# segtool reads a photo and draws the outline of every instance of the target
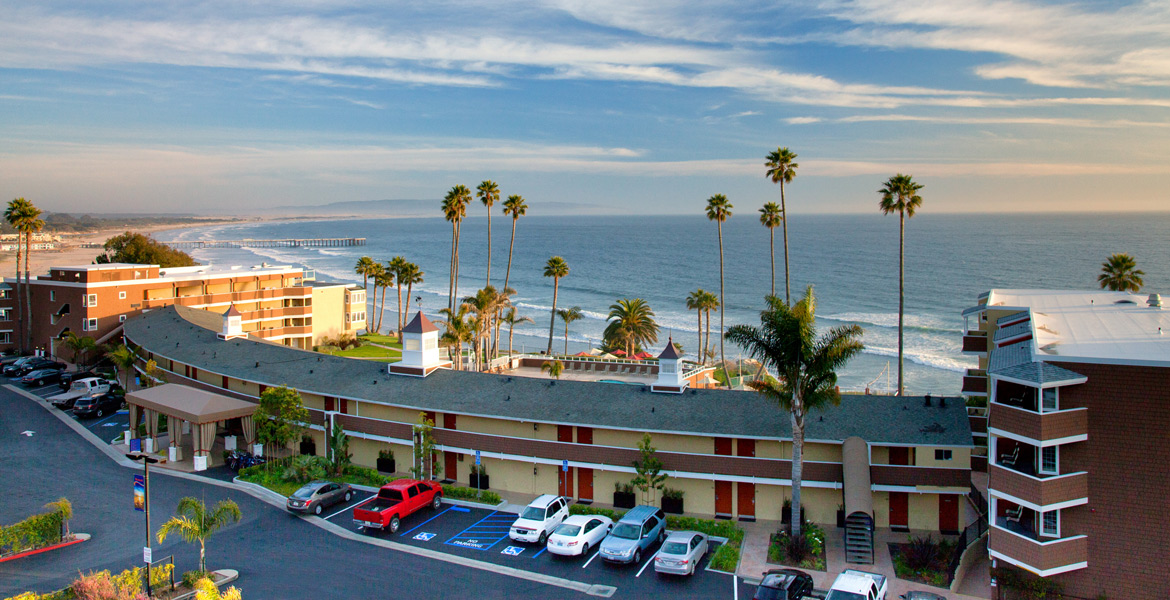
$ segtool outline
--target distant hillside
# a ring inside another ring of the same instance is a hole
[[[263,214],[267,216],[350,216],[409,217],[436,217],[441,216],[439,199],[422,200],[414,199],[387,199],[382,200],[337,202],[315,206],[286,206],[264,209]],[[529,201],[528,216],[600,215],[607,214],[606,208],[587,205],[562,202]],[[469,207],[468,216],[472,218],[487,215],[479,200],[473,200],[473,206]],[[497,217],[501,208],[498,204],[494,209]]]

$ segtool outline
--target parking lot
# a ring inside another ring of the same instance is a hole
[[[80,423],[101,439],[108,441],[112,440],[124,432],[128,427],[129,419],[127,409],[122,409],[114,414],[101,418],[81,419],[74,418]],[[40,388],[24,386],[15,379],[2,378],[0,381],[6,380],[10,384],[45,399],[63,392],[56,383],[50,383]],[[70,410],[64,413],[72,416],[72,411]]]

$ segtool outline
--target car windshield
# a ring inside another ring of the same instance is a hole
[[[311,497],[315,490],[317,489],[316,486],[304,486],[293,493],[293,497],[302,499]]]
[[[78,407],[83,407],[91,405],[96,403],[96,399],[92,398],[83,398],[76,401],[75,405]]]
[[[529,520],[542,521],[545,519],[545,508],[530,506],[525,508],[520,518]]]
[[[865,596],[855,593],[838,590],[831,590],[826,597],[826,600],[866,600]]]
[[[619,523],[614,529],[611,535],[617,538],[635,540],[640,538],[640,527],[634,524],[624,523]]]
[[[781,590],[774,587],[760,586],[755,594],[754,599],[759,600],[782,600],[784,596]]]
[[[669,542],[663,545],[662,552],[663,554],[684,555],[688,552],[688,544],[681,542]]]
[[[569,537],[575,537],[581,532],[581,525],[563,524],[558,526],[554,533],[558,535]]]
[[[82,381],[77,381],[72,384],[71,389],[78,390],[87,389],[86,382]]]

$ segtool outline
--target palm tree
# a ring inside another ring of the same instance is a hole
[[[520,325],[526,323],[535,323],[531,317],[518,315],[516,307],[513,307],[503,314],[501,321],[509,325],[508,352],[510,357],[513,351],[513,339],[514,329],[516,325]]]
[[[771,282],[771,295],[775,295],[775,263],[774,240],[774,229],[782,224],[783,218],[780,211],[780,207],[773,202],[768,202],[759,211],[761,224],[768,228],[770,237]]]
[[[500,192],[497,184],[490,180],[484,180],[477,188],[476,195],[487,209],[488,217],[488,230],[487,275],[485,285],[490,285],[491,257],[492,255],[491,248],[491,210],[495,203],[499,200]]]
[[[380,263],[374,262],[370,269],[370,278],[374,281],[373,296],[371,306],[376,309],[378,305],[378,298],[379,280],[384,280],[385,276],[385,266]],[[379,314],[375,319],[367,319],[367,332],[377,333],[380,327],[380,321],[381,315]]]
[[[1112,291],[1118,291],[1139,292],[1143,284],[1142,276],[1144,272],[1136,268],[1136,260],[1127,253],[1120,253],[1109,256],[1106,262],[1102,263],[1102,272],[1098,277],[1098,281],[1102,289],[1108,289]]]
[[[779,183],[781,191],[781,202],[780,213],[783,226],[784,259],[785,263],[785,303],[791,303],[790,294],[790,274],[787,229],[787,217],[785,195],[785,183],[790,183],[796,174],[796,169],[800,166],[794,161],[798,156],[787,148],[779,148],[768,154],[765,166],[767,167],[766,176],[770,178],[773,183]]]
[[[114,364],[120,374],[124,375],[123,389],[130,391],[130,377],[137,359],[136,355],[129,347],[124,344],[119,344],[106,353],[106,357],[110,359]]]
[[[78,360],[80,358],[84,359],[88,353],[97,347],[96,341],[92,337],[86,336],[79,336],[75,333],[71,331],[66,333],[64,341],[65,345],[71,350],[74,364],[78,364],[78,370],[81,370],[80,364]]]
[[[659,330],[658,326],[654,319],[654,313],[648,304],[641,298],[630,299],[626,298],[619,300],[610,306],[608,317],[609,322],[602,336],[611,347],[616,342],[620,342],[624,345],[627,356],[633,355],[638,346],[645,346],[656,343]]]
[[[570,308],[558,310],[557,313],[564,323],[564,329],[565,347],[564,354],[568,356],[568,343],[569,325],[574,322],[583,318],[582,312],[580,306],[574,306]]]
[[[356,262],[354,270],[356,274],[363,276],[363,289],[368,290],[368,281],[373,272],[373,267],[378,263],[368,256],[363,256]]]
[[[726,383],[730,389],[730,379],[727,375],[724,351],[723,333],[724,329],[724,277],[722,231],[722,225],[732,214],[731,210],[733,206],[723,194],[716,194],[708,199],[706,214],[709,220],[716,221],[718,225],[720,269],[720,294],[719,298],[720,308],[720,361],[723,365]]]
[[[509,256],[504,285],[506,290],[509,284],[515,236],[516,224],[519,218],[526,214],[527,206],[524,199],[518,195],[511,195],[503,204],[503,214],[512,216],[512,231],[509,252]]]
[[[163,524],[157,535],[159,543],[163,542],[170,533],[177,533],[186,541],[190,543],[198,541],[200,545],[200,570],[206,572],[205,555],[206,540],[221,527],[231,522],[238,522],[241,518],[241,512],[237,504],[231,500],[223,500],[217,503],[209,514],[204,502],[192,497],[184,497],[179,502],[175,516]]]
[[[476,322],[475,337],[473,343],[476,359],[478,363],[481,354],[480,349],[484,350],[483,354],[487,354],[490,350],[490,345],[493,316],[498,312],[501,300],[500,295],[493,286],[488,285],[477,291],[476,295],[468,297],[463,300],[462,305],[476,315]],[[482,347],[480,339],[484,339]]]
[[[835,371],[863,349],[861,326],[849,325],[837,327],[818,337],[815,324],[816,299],[810,285],[804,297],[791,307],[775,296],[767,296],[768,309],[760,313],[761,326],[737,325],[728,329],[727,338],[748,352],[751,357],[760,360],[764,367],[773,369],[779,377],[747,382],[749,386],[789,413],[793,442],[791,475],[792,483],[791,514],[798,517],[791,520],[793,537],[799,537],[802,524],[800,518],[803,446],[805,431],[805,419],[809,412],[840,402]]]
[[[706,292],[700,288],[689,294],[686,299],[686,306],[688,310],[696,310],[698,322],[697,334],[698,338],[698,350],[701,360],[703,349],[703,310],[701,301]]]
[[[414,284],[420,284],[424,282],[423,278],[425,274],[416,263],[407,262],[403,265],[402,270],[398,275],[398,280],[399,284],[405,283],[407,286],[406,305],[403,313],[403,321],[405,321],[405,315],[409,314],[412,289]],[[398,334],[399,339],[401,342],[401,329],[406,325],[402,324],[399,329]]]
[[[458,295],[459,247],[462,220],[466,215],[466,209],[471,197],[471,191],[465,186],[460,184],[453,187],[446,196],[443,203],[444,217],[452,223],[452,245],[450,275],[449,302],[449,307],[454,309],[455,301]]]
[[[438,320],[439,324],[444,326],[445,330],[440,339],[441,343],[450,349],[454,349],[453,353],[449,350],[455,370],[460,370],[462,366],[462,345],[471,341],[473,335],[472,326],[466,319],[469,311],[467,305],[461,305],[458,311],[445,308],[439,311],[444,318]]]
[[[25,303],[20,301],[22,294],[22,287],[20,267],[23,253],[23,241],[18,232],[17,241],[16,266],[15,270],[17,287],[16,288],[16,302],[18,314],[18,326],[19,346],[23,352],[26,348],[26,339],[24,333],[24,319]],[[22,197],[13,200],[6,206],[5,215],[7,222],[19,232],[19,224],[32,204]]]
[[[704,292],[704,296],[701,303],[706,316],[706,332],[705,334],[706,346],[703,350],[701,357],[701,361],[706,364],[708,360],[713,360],[713,351],[710,346],[711,311],[719,309],[721,305],[718,297],[709,292]]]
[[[550,316],[550,323],[548,343],[546,354],[551,354],[552,348],[552,343],[556,314],[556,307],[559,288],[559,280],[569,274],[569,267],[562,257],[558,256],[553,256],[547,262],[543,274],[546,277],[552,277],[554,281],[554,292],[552,306]]]
[[[501,314],[512,307],[512,297],[517,293],[515,289],[507,287],[498,292],[495,315],[493,315],[494,329],[494,337],[491,351],[493,356],[498,356],[500,330],[502,322]]]
[[[402,277],[405,268],[408,263],[403,256],[396,256],[387,264],[387,270],[393,273],[396,281],[397,291],[397,311],[396,330],[398,339],[401,340],[401,331],[405,324],[405,313],[403,312],[402,295],[402,288],[403,282]]]
[[[41,231],[46,223],[40,217],[42,211],[30,202],[24,208],[15,226],[25,236],[24,269],[24,285],[25,303],[29,308],[25,312],[25,334],[27,347],[32,347],[32,319],[30,273],[31,240],[33,234]]]
[[[375,333],[380,333],[384,312],[384,306],[386,301],[387,289],[395,284],[395,274],[391,267],[379,265],[379,269],[374,276],[375,292],[378,288],[382,288],[382,298],[377,317]]]
[[[898,378],[897,395],[901,396],[904,391],[904,378],[903,374],[904,348],[903,328],[904,324],[904,234],[905,220],[914,216],[916,209],[922,204],[922,199],[917,192],[924,186],[913,181],[911,176],[899,173],[888,180],[878,192],[882,196],[878,207],[885,216],[897,212],[900,218],[899,241],[899,302],[898,335]]]
[[[542,364],[541,369],[543,372],[547,372],[550,376],[557,379],[561,376],[564,364],[559,360],[553,360],[551,361],[547,361]]]

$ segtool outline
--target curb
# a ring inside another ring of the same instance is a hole
[[[91,538],[90,534],[82,533],[73,533],[73,539],[50,546],[30,550],[0,558],[0,563],[35,555],[54,550],[74,545],[88,540]]]

